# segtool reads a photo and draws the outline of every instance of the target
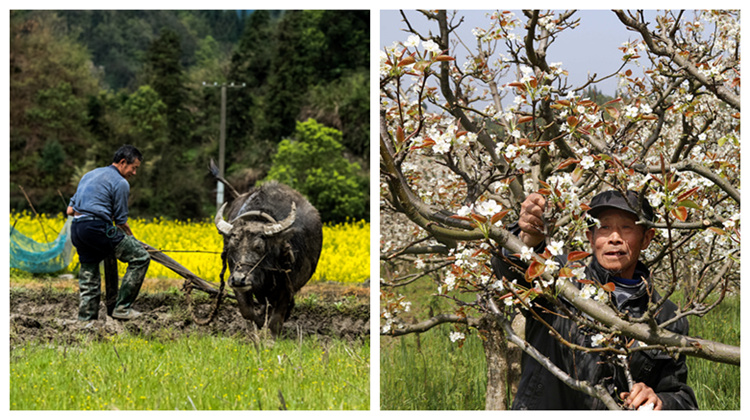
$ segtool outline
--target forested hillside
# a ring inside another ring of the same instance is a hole
[[[341,132],[331,150],[350,161],[349,184],[359,187],[359,199],[367,198],[369,142],[369,11],[106,11],[10,11],[10,210],[30,209],[23,190],[39,212],[61,212],[84,172],[109,164],[116,148],[125,143],[135,144],[144,154],[144,163],[131,184],[130,212],[134,217],[201,218],[215,211],[215,181],[206,170],[211,157],[218,160],[221,94],[221,84],[227,86],[226,173],[231,182],[244,188],[267,176],[281,141],[293,144],[302,140],[295,137],[298,124],[313,119],[321,126]],[[367,218],[367,205],[352,206],[350,218]],[[327,218],[334,222],[343,216]]]

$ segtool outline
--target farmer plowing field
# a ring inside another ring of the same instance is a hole
[[[70,200],[66,213],[74,218],[71,228],[71,239],[78,252],[80,261],[79,284],[80,293],[79,320],[98,320],[99,305],[101,297],[101,279],[99,265],[104,259],[113,254],[117,259],[129,264],[118,292],[115,306],[111,316],[116,319],[125,320],[133,319],[141,314],[131,307],[138,295],[150,262],[149,253],[134,236],[128,224],[128,199],[130,190],[129,179],[135,175],[143,159],[141,152],[132,145],[124,145],[115,152],[111,165],[95,169],[84,175],[78,185],[76,193]]]

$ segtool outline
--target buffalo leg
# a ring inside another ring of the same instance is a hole
[[[277,305],[272,308],[269,320],[268,325],[274,337],[278,336],[281,332],[282,327],[285,320],[287,320],[293,306],[293,297],[289,293],[284,293],[279,299]]]
[[[245,319],[254,322],[258,328],[262,328],[264,322],[264,318],[263,314],[258,314],[258,311],[255,305],[252,293],[244,292],[236,292],[235,295],[237,299],[240,312]]]

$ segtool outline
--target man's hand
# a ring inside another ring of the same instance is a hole
[[[525,245],[532,248],[542,242],[545,238],[543,216],[544,209],[546,202],[545,198],[541,195],[536,193],[531,193],[524,201],[521,206],[521,210],[518,223],[521,230],[519,237]]]
[[[125,223],[121,225],[117,225],[117,227],[121,229],[126,235],[130,236],[134,236],[131,229],[130,228],[128,223],[126,221]]]
[[[649,404],[653,404],[653,410],[662,410],[662,402],[653,390],[653,389],[641,382],[634,384],[634,385],[630,392],[622,392],[620,396],[624,401],[625,407],[636,410],[645,405]]]

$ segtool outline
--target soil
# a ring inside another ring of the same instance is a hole
[[[99,321],[77,321],[77,315],[79,298],[74,280],[68,279],[44,284],[34,283],[15,288],[11,281],[10,302],[10,346],[15,347],[29,341],[45,341],[55,343],[71,343],[87,339],[101,339],[125,332],[151,337],[174,338],[187,334],[216,334],[230,336],[249,336],[252,330],[240,314],[236,302],[232,299],[224,299],[214,320],[206,325],[201,325],[194,320],[194,316],[201,320],[206,319],[215,305],[214,299],[199,291],[192,292],[192,308],[188,303],[188,297],[176,287],[164,288],[171,284],[161,279],[156,282],[147,280],[134,306],[143,315],[131,321],[117,321],[107,316],[104,304],[100,305]],[[370,331],[369,286],[352,286],[326,283],[307,285],[296,295],[296,305],[289,318],[284,324],[280,338],[296,338],[313,335],[352,340],[368,339]],[[183,283],[177,280],[171,285]]]

